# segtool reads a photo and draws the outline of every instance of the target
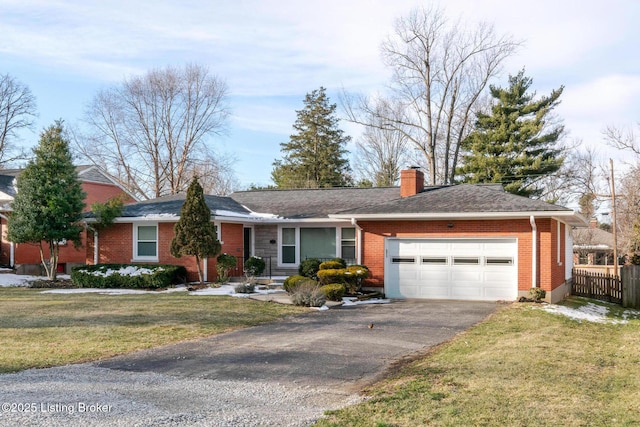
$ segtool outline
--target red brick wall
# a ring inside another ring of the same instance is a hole
[[[503,220],[401,221],[390,222],[374,221],[358,221],[363,230],[363,264],[369,267],[371,276],[366,285],[382,287],[384,280],[384,264],[385,260],[384,243],[386,237],[445,238],[468,238],[475,237],[482,238],[495,237],[518,238],[518,290],[527,292],[532,286],[532,231],[529,219],[515,219],[513,220]],[[557,226],[554,220],[537,218],[536,222],[538,233],[538,258],[537,281],[542,288],[549,291],[564,283],[564,265],[557,264]],[[561,256],[564,264],[564,241],[562,239]],[[453,223],[453,227],[448,227],[448,223]],[[564,234],[564,224],[560,231]]]
[[[106,184],[90,182],[82,182],[82,190],[86,193],[85,202],[85,211],[90,211],[91,204],[98,202],[103,203],[117,196],[122,195],[124,204],[135,202],[136,201],[132,198],[119,187],[111,184]]]
[[[119,195],[125,195],[124,202],[129,203],[135,201],[119,187],[111,184],[105,184],[89,182],[81,182],[82,188],[86,194],[85,201],[85,212],[90,210],[90,204],[97,202],[105,202],[110,199]],[[86,256],[87,237],[84,231],[81,235],[82,248],[76,249],[71,242],[60,248],[59,261],[60,264],[73,263],[84,263]],[[38,244],[16,244],[14,256],[16,265],[31,264],[40,264],[41,262]],[[10,244],[6,238],[6,220],[2,219],[2,240],[0,256],[0,263],[6,264],[10,264]],[[45,257],[48,257],[48,245],[45,244]],[[93,237],[91,237],[91,246]],[[93,254],[90,259],[93,260]]]
[[[99,263],[131,263],[133,258],[133,225],[129,223],[117,223],[99,232]],[[173,230],[175,223],[158,223],[158,263],[165,264],[181,265],[188,269],[188,281],[198,281],[197,268],[194,257],[186,256],[175,258],[170,253],[170,244],[173,237]],[[241,258],[243,253],[243,224],[231,224],[223,223],[221,230],[223,244],[222,251]],[[216,280],[215,257],[208,260],[208,281]],[[86,264],[93,264],[93,237],[90,237],[91,243],[87,245],[86,258]],[[242,274],[241,270],[236,273]]]

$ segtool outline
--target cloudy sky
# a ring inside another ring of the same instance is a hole
[[[229,135],[213,141],[220,152],[236,153],[235,169],[241,184],[269,185],[272,160],[280,157],[279,142],[286,142],[305,94],[324,85],[334,103],[342,87],[351,92],[369,93],[383,89],[390,73],[380,62],[379,47],[384,37],[391,33],[394,21],[416,7],[430,2],[415,0],[200,0],[166,1],[128,0],[0,0],[0,74],[8,73],[30,87],[37,100],[40,115],[35,133],[25,136],[25,146],[37,143],[38,132],[59,117],[72,124],[81,120],[85,106],[100,88],[121,82],[125,78],[154,68],[191,63],[204,64],[229,84],[233,114]],[[603,146],[601,131],[608,124],[633,127],[640,119],[640,60],[637,44],[640,39],[640,3],[635,0],[539,0],[535,2],[517,2],[513,0],[449,0],[442,3],[448,16],[493,23],[498,33],[507,33],[525,41],[518,54],[505,63],[503,79],[495,82],[505,86],[507,74],[515,74],[524,66],[538,94],[545,94],[562,85],[566,86],[557,113],[563,118],[569,137],[600,148],[603,159],[615,155]],[[343,128],[356,137],[358,129],[344,124]]]

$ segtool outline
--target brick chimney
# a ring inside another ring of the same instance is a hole
[[[416,167],[411,168],[406,170],[401,170],[400,183],[400,193],[401,197],[407,197],[415,195],[423,191],[424,189],[424,176],[423,172]]]
[[[596,219],[595,217],[590,219],[590,223],[589,224],[590,228],[594,229],[597,228],[598,224],[597,217]]]

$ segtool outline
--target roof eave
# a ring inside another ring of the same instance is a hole
[[[580,215],[572,211],[524,211],[520,212],[464,212],[442,213],[397,213],[375,214],[353,214],[345,213],[328,215],[330,218],[341,219],[349,219],[378,221],[391,220],[450,220],[454,219],[469,220],[485,220],[489,219],[498,220],[522,218],[553,218],[566,223],[572,226],[585,226],[589,224],[586,219]]]

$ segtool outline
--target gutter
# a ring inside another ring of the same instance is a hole
[[[530,287],[534,288],[538,287],[537,284],[537,248],[538,244],[537,239],[537,226],[535,220],[535,218],[532,214],[529,219],[530,219],[530,223],[532,228],[532,286]]]
[[[565,211],[533,211],[511,212],[461,212],[445,213],[435,212],[413,213],[395,213],[373,214],[357,214],[357,219],[362,220],[382,221],[395,220],[450,220],[454,219],[465,220],[487,220],[520,219],[535,216],[541,218],[551,218],[559,220],[573,226],[587,226],[588,222],[581,215],[570,210]],[[343,213],[345,214],[330,214],[328,218],[337,219],[343,219],[347,220],[353,218],[354,214]]]

